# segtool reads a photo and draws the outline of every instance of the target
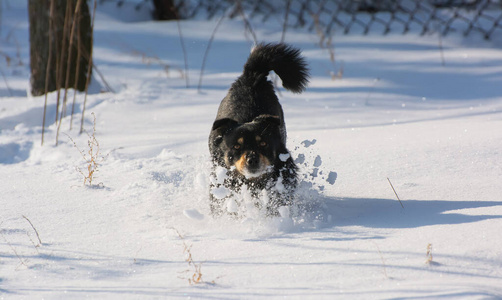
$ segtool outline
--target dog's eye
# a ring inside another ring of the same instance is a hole
[[[237,144],[236,144],[232,147],[237,150],[241,148],[241,145]]]
[[[261,141],[259,145],[262,147],[268,146],[267,145],[267,143],[263,141]]]

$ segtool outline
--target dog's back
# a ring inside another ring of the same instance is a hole
[[[266,79],[271,70],[273,71],[281,78],[284,88],[295,93],[299,93],[305,90],[308,80],[308,71],[307,64],[301,55],[299,50],[284,44],[259,44],[252,51],[244,67],[243,74],[234,82],[227,95],[221,102],[217,115],[216,120],[226,118],[232,119],[239,123],[251,122],[255,118],[260,115],[274,115],[279,117],[282,124],[284,123],[282,109],[276,96],[271,82]]]

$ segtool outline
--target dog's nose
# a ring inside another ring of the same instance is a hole
[[[251,152],[247,155],[246,159],[248,166],[253,167],[255,167],[259,165],[259,157],[256,152]]]

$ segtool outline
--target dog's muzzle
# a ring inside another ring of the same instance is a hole
[[[256,152],[252,151],[253,152],[249,152],[246,156],[246,166],[248,170],[252,172],[260,168],[260,158],[258,154]]]
[[[243,154],[239,160],[235,164],[236,170],[247,178],[255,178],[261,176],[269,170],[270,164],[269,160],[264,156],[259,154],[254,151],[250,151]]]

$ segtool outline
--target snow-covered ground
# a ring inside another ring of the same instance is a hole
[[[296,96],[281,88],[280,95],[288,130],[288,146],[294,157],[306,156],[301,168],[307,186],[298,191],[315,206],[298,216],[269,218],[253,215],[239,219],[210,217],[208,202],[209,160],[207,137],[220,100],[241,71],[252,44],[240,20],[223,20],[207,57],[201,92],[196,91],[204,53],[216,21],[180,21],[187,53],[189,88],[185,88],[184,59],[176,22],[124,22],[100,9],[95,26],[95,63],[114,92],[99,93],[101,79],[96,75],[85,114],[85,128],[92,134],[94,112],[100,165],[91,188],[83,185],[86,165],[76,146],[86,153],[89,135],[78,133],[84,95],[78,96],[72,131],[69,116],[63,120],[58,147],[54,146],[57,128],[54,124],[56,93],[50,94],[44,146],[40,146],[44,97],[29,97],[29,44],[26,5],[23,1],[4,1],[0,24],[0,248],[0,299],[108,299],[189,298],[228,299],[256,298],[331,299],[389,299],[416,298],[493,299],[502,298],[502,45],[473,36],[466,38],[454,35],[442,38],[444,66],[437,35],[336,35],[334,41],[336,64],[331,63],[328,50],[319,48],[317,35],[303,30],[288,30],[285,41],[302,49],[312,69],[311,84],[305,93]],[[281,22],[262,24],[256,19],[252,24],[260,41],[279,41],[282,34]],[[330,73],[343,69],[343,77],[332,81]],[[327,182],[329,172],[337,172],[335,184]],[[317,177],[310,176],[321,161]],[[403,209],[389,182],[402,200]]]

